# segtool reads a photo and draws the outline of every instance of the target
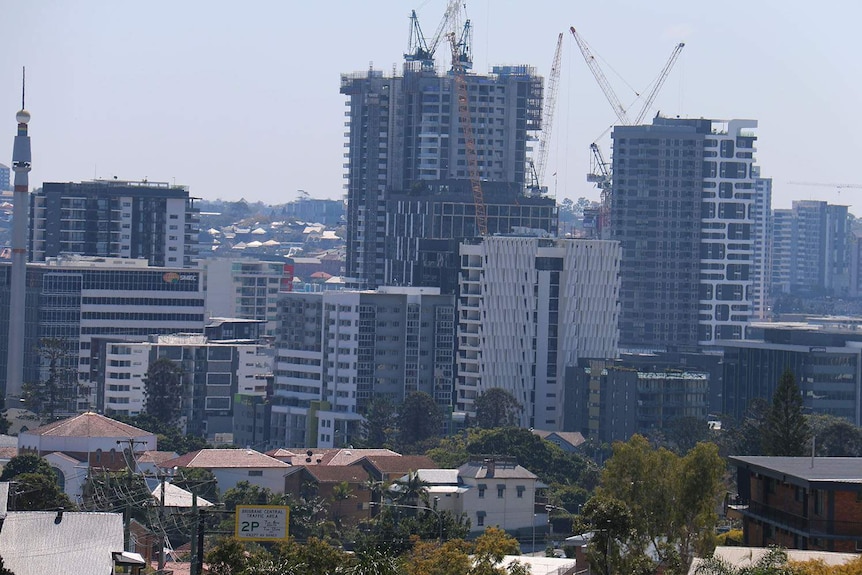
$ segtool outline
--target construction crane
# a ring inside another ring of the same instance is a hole
[[[843,189],[862,189],[862,184],[852,184],[830,183],[812,182],[792,181],[787,184],[814,187],[820,187],[837,189],[839,193]]]
[[[634,122],[629,119],[627,111],[620,101],[601,69],[585,40],[579,35],[574,27],[570,27],[570,31],[575,39],[590,70],[593,74],[616,115],[622,125],[636,125],[641,122],[652,105],[678,58],[685,44],[681,42],[675,46],[670,56],[655,81],[651,90],[645,99],[642,107]]]
[[[626,110],[622,105],[584,39],[579,35],[574,27],[570,27],[571,33],[575,39],[588,66],[622,125],[639,125],[652,105],[678,58],[685,44],[681,42],[675,46],[670,56],[654,82],[650,91],[646,97],[643,106],[633,122],[629,118]],[[588,182],[596,183],[601,192],[601,201],[599,225],[601,231],[608,229],[609,221],[610,205],[612,198],[612,175],[610,166],[605,160],[597,144],[593,142],[590,146],[592,154],[591,161],[591,170],[587,177]]]
[[[590,70],[594,76],[615,113],[621,124],[626,125],[632,125],[625,108],[619,100],[616,94],[601,69],[596,59],[593,55],[586,41],[579,35],[574,27],[570,27],[570,31],[576,42]]]
[[[678,43],[675,47],[671,55],[656,80],[651,91],[646,98],[642,108],[635,120],[634,125],[639,125],[652,105],[680,54],[685,46],[685,43]]]
[[[465,143],[465,152],[469,178],[474,200],[476,223],[479,236],[484,236],[488,235],[487,222],[487,213],[482,190],[477,157],[476,143],[473,132],[469,106],[469,101],[467,85],[465,77],[466,73],[460,41],[454,32],[449,32],[448,37],[451,45],[452,61],[452,76],[458,108],[459,120]]]
[[[437,47],[451,24],[456,28],[462,0],[450,0],[434,34],[429,39],[424,36],[415,10],[411,10],[410,23],[410,33],[408,43],[408,52],[404,54],[405,61],[412,62],[419,62],[422,70],[434,70],[434,58]]]
[[[533,181],[531,188],[536,194],[541,192],[547,158],[548,145],[552,131],[558,88],[562,50],[562,45],[564,34],[559,33],[554,56],[549,75],[542,116],[542,129],[539,141],[537,155],[535,161],[530,160],[530,164]]]
[[[592,153],[590,173],[587,176],[587,181],[595,184],[600,190],[601,196],[601,203],[599,211],[599,232],[609,229],[609,224],[612,176],[610,164],[605,159],[599,147],[596,143],[591,143],[590,148]]]

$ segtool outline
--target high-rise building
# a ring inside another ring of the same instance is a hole
[[[808,413],[831,415],[844,418],[856,425],[862,424],[862,339],[858,324],[847,324],[847,318],[838,318],[835,324],[824,323],[801,326],[797,323],[788,324],[770,323],[757,326],[762,333],[761,337],[735,342],[724,342],[722,413],[728,414],[738,421],[742,420],[752,400],[758,398],[770,402],[784,370],[791,369],[800,388],[804,410]]]
[[[64,254],[74,254],[105,257],[144,258],[152,265],[170,267],[191,267],[198,252],[199,212],[187,187],[158,182],[137,182],[110,180],[98,180],[81,183],[47,183],[30,197],[30,261],[38,262]]]
[[[656,117],[651,125],[616,126],[613,131],[613,190],[610,213],[611,238],[619,241],[622,248],[620,301],[620,344],[633,349],[689,349],[711,344],[718,339],[739,339],[745,336],[745,328],[754,315],[755,253],[756,236],[755,183],[759,175],[754,162],[756,121],[740,120],[721,121]]]
[[[754,242],[753,267],[754,280],[752,290],[753,319],[764,320],[769,317],[771,309],[772,279],[772,252],[773,222],[771,206],[772,190],[772,179],[757,177],[754,182],[755,190],[755,201],[752,215],[754,222],[753,234]],[[759,167],[755,166],[753,168],[759,175]]]
[[[143,412],[146,404],[145,380],[150,364],[161,358],[170,359],[182,367],[183,399],[182,414],[186,419],[186,431],[192,435],[206,437],[213,442],[219,434],[231,434],[233,430],[233,399],[236,394],[262,397],[266,395],[266,376],[272,372],[272,354],[270,349],[254,341],[214,341],[201,334],[152,335],[146,342],[127,342],[105,339],[97,341],[101,360],[92,383],[98,388],[96,409],[110,414],[135,416]]]
[[[575,365],[580,358],[615,358],[618,352],[619,275],[620,247],[616,241],[541,238],[515,235],[486,237],[462,244],[458,318],[458,350],[455,406],[458,411],[475,416],[475,399],[490,388],[502,388],[512,394],[523,407],[520,425],[524,427],[559,431],[564,429],[564,375],[566,366]]]
[[[0,164],[0,191],[7,191],[11,189],[10,179],[11,177],[11,171],[9,167],[1,163]]]
[[[75,388],[75,396],[66,398],[69,406],[65,411],[84,410],[96,406],[97,389],[91,382],[91,343],[94,338],[111,338],[129,341],[146,341],[151,334],[203,333],[205,319],[202,271],[179,268],[154,268],[141,260],[71,257],[27,264],[27,287],[25,311],[26,327],[21,336],[24,352],[25,382],[45,382],[49,375],[51,357],[38,351],[48,342],[60,353],[56,357],[56,368],[66,383]],[[0,303],[7,304],[9,300],[8,279],[12,266],[0,264]],[[8,314],[1,313],[0,326],[8,321]],[[0,364],[8,359],[0,352]]]
[[[384,397],[398,405],[410,391],[423,391],[432,396],[444,411],[451,410],[455,360],[455,303],[453,295],[441,295],[436,288],[382,287],[375,291],[339,291],[312,293],[282,293],[279,299],[279,328],[277,333],[271,439],[283,447],[328,447],[349,445],[349,439],[356,436],[364,407],[373,397]]]
[[[824,201],[804,200],[793,202],[792,210],[775,210],[773,216],[773,284],[777,292],[804,296],[847,295],[850,285],[850,244],[847,206],[831,205]]]
[[[200,267],[206,271],[206,295],[207,313],[212,317],[253,319],[266,321],[265,335],[274,336],[277,325],[277,306],[278,294],[282,286],[283,280],[292,279],[287,277],[289,266],[282,261],[263,261],[246,258],[208,258],[199,261]]]
[[[373,70],[341,77],[341,93],[348,96],[346,113],[349,129],[345,146],[348,232],[346,274],[362,287],[374,287],[401,280],[387,266],[387,235],[390,246],[396,239],[390,214],[393,195],[422,191],[427,186],[441,186],[452,180],[469,181],[465,140],[460,123],[452,74],[438,74],[434,69],[405,67],[404,74],[388,76]],[[502,202],[507,206],[517,206],[526,182],[527,164],[527,142],[541,127],[543,81],[530,66],[499,66],[488,75],[466,75],[466,80],[479,174],[483,183],[511,185],[515,190]],[[459,230],[441,230],[438,239],[478,236],[472,194],[458,200],[465,223]]]

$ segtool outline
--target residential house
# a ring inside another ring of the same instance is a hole
[[[567,452],[575,452],[578,446],[585,442],[584,436],[579,432],[570,432],[552,431],[533,429],[532,433],[556,445]]]
[[[507,531],[513,532],[547,526],[547,516],[544,507],[536,508],[536,492],[544,486],[533,473],[521,466],[512,457],[495,456],[474,458],[455,470],[447,469],[417,469],[420,479],[428,483],[428,494],[433,506],[442,511],[450,511],[457,515],[464,513],[471,522],[471,533],[480,533],[490,526],[497,526]]]
[[[438,467],[436,463],[427,456],[375,455],[368,455],[350,464],[361,466],[372,480],[389,483],[399,479],[410,472],[421,469],[430,470]]]
[[[295,497],[321,497],[329,506],[329,517],[338,522],[347,522],[354,523],[369,516],[369,503],[373,494],[368,485],[369,477],[367,473],[361,466],[351,465],[298,465],[290,468],[285,476],[284,492]]]
[[[60,485],[73,501],[79,502],[82,494],[81,489],[91,467],[115,471],[125,469],[131,460],[126,454],[130,451],[136,453],[157,449],[157,442],[155,434],[92,412],[87,412],[70,418],[57,421],[41,427],[21,432],[18,437],[18,453],[34,453],[45,457],[58,474]]]
[[[240,481],[247,481],[253,485],[267,488],[276,493],[284,493],[284,476],[291,466],[284,462],[251,449],[202,449],[161,463],[163,470],[175,467],[187,469],[200,468],[210,470],[216,478],[219,489],[221,493],[236,486]]]
[[[862,458],[820,458],[798,457],[734,456],[729,459],[737,467],[738,507],[743,519],[743,545],[765,547],[772,545],[793,549],[846,552],[859,552],[862,539]]]
[[[123,523],[123,514],[110,513],[50,511],[7,511],[9,483],[1,483],[0,488],[0,514],[2,525],[0,532],[0,555],[3,559],[4,567],[17,575],[78,575],[82,573],[110,574],[115,572],[115,565],[123,559],[124,552]],[[144,560],[138,556],[137,564],[142,565]]]

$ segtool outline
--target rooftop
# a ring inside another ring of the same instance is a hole
[[[154,434],[93,412],[87,412],[70,418],[54,422],[44,426],[21,433],[21,435],[28,435],[62,437],[105,437],[110,438],[114,437],[135,438],[145,436],[153,436]]]
[[[282,468],[286,469],[290,467],[287,463],[251,449],[203,449],[169,460],[162,462],[160,466],[167,468],[173,467],[190,468],[252,468],[256,469],[263,468]]]
[[[829,483],[855,483],[862,484],[862,458],[844,457],[781,457],[759,456],[731,456],[730,460],[738,467],[748,468],[760,472],[764,472],[770,475],[779,474],[792,477],[806,482]]]

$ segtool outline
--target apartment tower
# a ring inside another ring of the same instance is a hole
[[[102,180],[79,183],[47,183],[30,197],[30,247],[31,261],[38,262],[65,254],[106,257],[145,258],[151,266],[193,267],[193,258],[198,255],[199,211],[187,188],[162,182]]]
[[[341,77],[341,93],[347,95],[346,174],[348,232],[346,273],[360,287],[374,288],[380,285],[419,281],[402,263],[418,257],[418,239],[454,239],[478,236],[473,198],[470,188],[465,141],[460,123],[452,73],[440,73],[432,66],[412,66],[406,63],[402,75],[388,76],[374,69]],[[528,162],[528,142],[541,128],[543,81],[530,66],[497,66],[487,75],[466,74],[466,82],[481,183],[491,191],[485,202],[504,206],[507,217],[510,209],[522,213]],[[454,200],[463,226],[433,229],[427,224],[436,209]],[[545,228],[556,227],[556,208],[553,199],[537,198],[532,203],[545,212]],[[510,223],[489,212],[488,227],[491,233],[511,233]]]
[[[664,118],[656,117],[650,125],[616,126],[613,131],[613,193],[610,212],[611,238],[621,242],[620,345],[632,349],[683,350],[712,345],[715,340],[741,339],[754,314],[757,233],[766,233],[766,227],[757,223],[756,182],[760,175],[754,162],[756,121]],[[759,265],[767,265],[761,254]]]

